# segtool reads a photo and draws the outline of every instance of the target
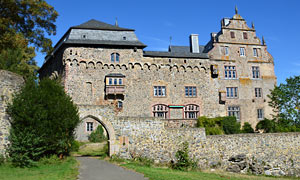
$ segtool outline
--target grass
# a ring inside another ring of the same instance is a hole
[[[78,162],[72,157],[68,157],[67,159],[63,160],[59,160],[55,162],[48,163],[44,163],[40,162],[38,163],[37,167],[29,168],[17,168],[12,166],[8,163],[6,163],[2,165],[0,165],[0,179],[3,180],[74,180],[77,178],[78,172]]]
[[[187,171],[189,172],[175,170],[165,167],[154,167],[144,166],[139,163],[133,162],[129,162],[125,163],[124,163],[120,165],[126,168],[135,170],[137,172],[142,173],[151,180],[200,180],[198,179],[205,180],[223,180],[227,179],[236,180],[242,180],[246,179],[257,180],[275,180],[275,177],[257,176],[253,175],[237,174],[225,172],[218,171],[213,173],[208,171],[204,172],[196,171]],[[276,180],[278,179],[282,179],[287,180],[288,178],[276,178]],[[291,179],[296,179],[294,178],[290,178]]]
[[[104,143],[103,148],[100,148],[96,146],[97,147],[90,146],[86,146],[84,145],[92,144],[94,143],[82,143],[80,144],[81,148],[76,152],[73,152],[72,155],[77,156],[95,156],[106,157],[108,154],[108,146],[107,142],[102,142]]]

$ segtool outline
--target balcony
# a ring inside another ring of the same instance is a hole
[[[125,86],[123,85],[106,85],[105,92],[106,95],[113,94],[123,94],[125,91]]]

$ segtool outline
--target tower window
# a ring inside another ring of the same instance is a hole
[[[257,116],[259,120],[263,120],[264,118],[263,109],[257,109]]]
[[[225,68],[225,75],[224,75],[226,79],[236,79],[237,75],[236,77],[236,67],[234,66],[227,66],[223,67]]]
[[[257,48],[253,48],[253,55],[254,57],[258,57],[258,53]]]
[[[226,97],[229,98],[237,98],[238,96],[238,88],[236,87],[227,87],[226,90]]]
[[[261,98],[262,96],[262,88],[255,88],[255,97],[257,98]]]
[[[260,77],[260,73],[259,68],[258,66],[252,66],[252,78],[258,79]]]
[[[243,32],[243,37],[244,39],[248,39],[248,34],[245,32]]]
[[[159,97],[165,97],[166,95],[166,86],[154,86],[154,96]]]
[[[235,33],[234,32],[230,32],[231,38],[235,38]]]
[[[89,132],[93,131],[93,122],[86,122],[86,131]]]
[[[117,53],[112,53],[111,56],[111,61],[112,63],[116,62],[119,63],[120,61],[120,55]]]

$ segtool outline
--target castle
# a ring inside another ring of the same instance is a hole
[[[268,52],[264,39],[260,40],[256,35],[256,31],[253,24],[250,28],[246,22],[238,13],[236,8],[236,14],[231,18],[222,18],[221,23],[221,30],[217,33],[211,33],[211,40],[205,45],[199,45],[197,34],[190,34],[190,46],[170,46],[168,51],[143,51],[146,45],[139,41],[135,34],[135,30],[108,24],[95,20],[91,20],[80,25],[71,27],[57,43],[52,54],[46,57],[44,63],[39,72],[41,78],[46,77],[56,78],[61,76],[65,90],[72,98],[76,105],[90,105],[102,107],[107,104],[114,107],[114,116],[121,117],[156,117],[164,119],[195,119],[200,116],[214,117],[219,116],[235,116],[240,123],[248,122],[254,126],[260,120],[264,118],[270,118],[273,109],[268,106],[268,95],[276,83],[273,58]],[[92,118],[85,118],[83,122],[78,129],[77,135],[78,140],[87,140],[88,136],[100,123]]]

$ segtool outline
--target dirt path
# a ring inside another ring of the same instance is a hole
[[[97,158],[85,157],[77,157],[76,159],[80,162],[79,173],[78,179],[81,180],[144,180],[148,179],[143,176],[143,174],[140,174],[123,168],[110,163],[103,160],[95,159]]]

